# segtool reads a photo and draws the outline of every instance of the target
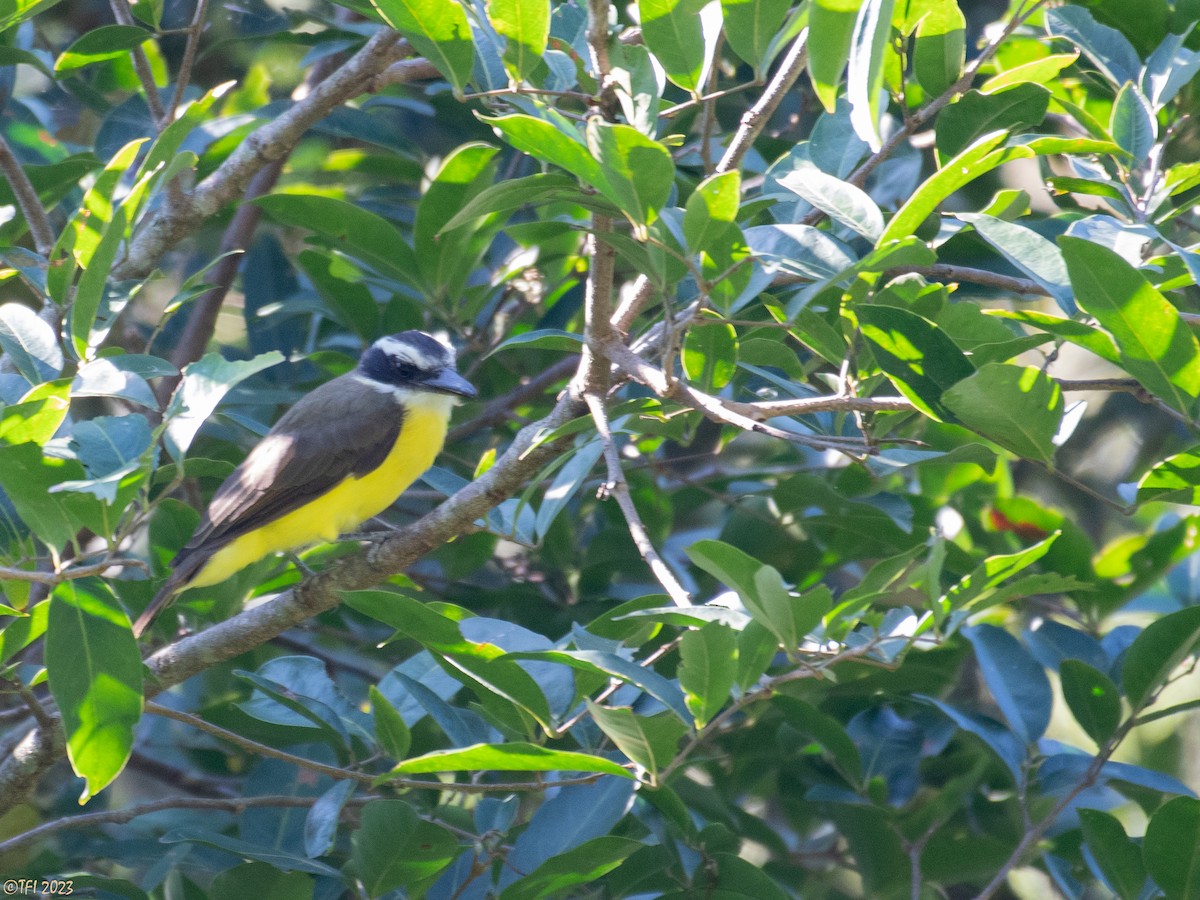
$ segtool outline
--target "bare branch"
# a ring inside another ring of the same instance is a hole
[[[608,420],[603,398],[593,393],[588,393],[586,400],[602,442],[609,480],[604,487],[616,500],[625,518],[628,530],[641,556],[672,600],[678,607],[689,607],[693,605],[691,598],[654,546],[636,508],[623,472]]]
[[[157,266],[167,250],[243,193],[256,173],[269,164],[288,155],[309,128],[337,106],[365,91],[377,76],[401,56],[411,51],[395,32],[385,29],[378,32],[349,60],[313,89],[311,93],[275,119],[265,123],[247,137],[216,171],[198,185],[184,203],[160,211],[138,230],[131,241],[125,260],[113,271],[117,280],[144,277]]]
[[[102,574],[112,568],[148,568],[143,560],[123,559],[116,559],[54,571],[36,571],[7,567],[0,567],[0,580],[11,580],[51,586],[57,585],[65,581]]]
[[[170,809],[196,809],[240,813],[250,808],[275,807],[310,807],[320,798],[287,795],[234,798],[173,797],[121,809],[67,816],[36,827],[0,843],[0,856],[35,844],[46,837],[66,830],[79,829],[104,824],[125,824],[138,817]],[[361,803],[375,798],[359,796],[354,802]]]
[[[732,140],[715,170],[718,174],[732,171],[737,168],[783,99],[798,79],[806,64],[808,31],[806,26],[793,42],[775,75],[764,90],[758,101],[744,113]]]
[[[131,50],[134,68],[144,94],[156,131],[161,131],[168,123],[149,62],[144,50],[140,45]],[[110,6],[117,24],[137,27],[127,0],[110,0]]]
[[[166,123],[172,121],[182,101],[190,80],[203,28],[209,0],[197,0],[193,18],[187,30],[188,34],[183,56],[176,77],[176,85],[168,108],[164,117]]]
[[[677,379],[668,379],[664,373],[643,359],[615,339],[608,348],[608,354],[615,364],[632,378],[648,387],[661,397],[675,400],[699,411],[712,420],[748,431],[761,433],[769,436],[819,449],[830,449],[851,453],[869,453],[872,449],[862,440],[832,436],[809,435],[786,431],[748,417],[730,408],[727,402],[695,389]]]
[[[805,64],[808,31],[806,27],[794,41],[776,73],[757,102],[744,114],[731,142],[715,169],[718,174],[733,170],[739,166],[744,156],[802,72]],[[642,275],[635,282],[628,296],[612,318],[613,327],[621,334],[627,334],[633,323],[653,294],[653,286],[648,276]]]
[[[27,224],[37,252],[42,256],[48,258],[54,247],[55,239],[49,220],[35,189],[2,134],[0,134],[0,168],[13,191],[15,197]]]

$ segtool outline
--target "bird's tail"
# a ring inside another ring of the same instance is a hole
[[[211,554],[190,554],[186,556],[182,553],[172,562],[173,568],[172,573],[134,623],[132,629],[135,638],[139,638],[159,614],[172,602],[176,595],[183,591],[207,561]]]

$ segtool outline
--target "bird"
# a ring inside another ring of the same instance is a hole
[[[133,626],[134,636],[139,638],[152,621],[183,589],[214,586],[269,554],[293,550],[322,541],[333,541],[386,509],[433,463],[444,443],[453,407],[478,395],[475,387],[457,372],[454,349],[423,331],[410,330],[377,339],[363,352],[356,368],[318,387],[289,409],[218,488],[190,540],[171,562],[172,572]]]

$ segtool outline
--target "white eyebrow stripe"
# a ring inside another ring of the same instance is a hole
[[[355,374],[353,377],[355,381],[381,394],[391,395],[396,401],[402,401],[407,399],[412,396],[414,392],[409,388],[380,382],[367,376]]]
[[[430,370],[441,367],[444,363],[442,359],[432,359],[417,348],[389,337],[384,337],[376,341],[374,345],[389,356],[402,362],[408,363],[424,370]]]

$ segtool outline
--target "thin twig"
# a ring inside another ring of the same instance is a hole
[[[149,62],[140,44],[131,51],[135,71],[143,90],[156,131],[161,131],[168,123]],[[137,27],[127,0],[110,0],[110,6],[117,24]]]
[[[172,809],[192,809],[240,813],[250,808],[277,807],[308,807],[317,802],[319,796],[303,797],[285,795],[233,798],[171,797],[117,810],[110,810],[64,817],[36,827],[0,843],[0,856],[32,845],[44,838],[63,831],[105,824],[125,824],[141,816]],[[364,803],[375,797],[356,797],[354,803]]]
[[[724,154],[715,167],[715,173],[720,174],[736,169],[777,108],[803,71],[805,63],[808,32],[807,27],[794,40],[777,71],[755,104],[743,114],[738,128]],[[621,334],[627,334],[633,323],[653,294],[653,283],[643,274],[635,282],[628,296],[618,309],[612,320],[614,328]]]
[[[147,569],[147,565],[143,560],[129,559],[116,559],[54,571],[34,571],[8,567],[0,567],[0,580],[11,580],[51,586],[55,586],[65,581],[102,574],[112,568],[134,568]]]
[[[628,530],[641,556],[677,607],[689,607],[693,604],[690,596],[655,548],[634,503],[626,480],[623,473],[619,457],[609,424],[603,399],[595,394],[588,393],[586,400],[602,442],[607,469],[607,481],[603,489],[615,499],[625,518]]]
[[[42,256],[48,258],[54,247],[55,239],[45,210],[42,206],[36,190],[4,137],[0,133],[0,168],[12,189],[18,205],[24,217],[36,250]]]
[[[187,29],[187,39],[183,55],[176,78],[176,85],[165,118],[168,123],[173,120],[176,112],[181,104],[191,77],[203,28],[209,0],[197,0],[192,21]]]
[[[608,354],[615,364],[632,378],[648,387],[661,397],[673,399],[695,409],[714,421],[734,426],[743,430],[754,432],[820,449],[829,449],[853,453],[867,453],[870,449],[862,440],[832,436],[809,435],[785,431],[748,417],[729,408],[726,402],[698,390],[678,379],[668,379],[661,370],[650,364],[615,339],[608,348]]]
[[[0,677],[0,683],[7,684],[20,698],[40,727],[51,728],[56,726],[55,718],[43,705],[40,699],[19,678]]]
[[[378,776],[371,774],[324,764],[280,750],[247,738],[188,713],[172,709],[153,702],[146,702],[146,712],[176,720],[260,756],[281,760],[303,769],[327,776],[336,780],[348,780],[367,785],[372,784]],[[475,794],[517,792],[538,792],[549,788],[592,783],[600,777],[598,773],[577,778],[541,781],[490,783],[467,783],[432,781],[404,778],[389,778],[387,784],[395,788],[443,791],[464,794]]]

